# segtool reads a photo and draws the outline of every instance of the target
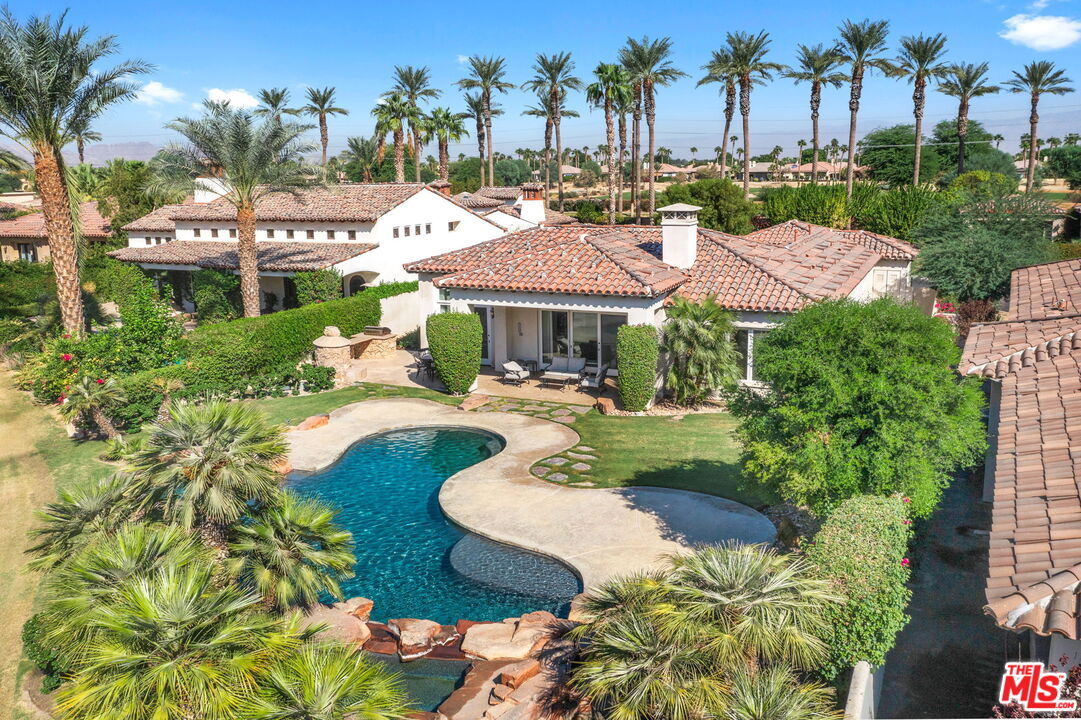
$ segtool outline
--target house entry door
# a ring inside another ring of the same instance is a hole
[[[491,354],[491,334],[490,329],[491,321],[490,317],[491,313],[491,308],[487,306],[471,306],[472,311],[479,317],[482,330],[481,361],[481,365],[492,365]]]

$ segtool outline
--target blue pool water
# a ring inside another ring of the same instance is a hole
[[[356,576],[342,584],[345,597],[364,596],[374,600],[373,620],[407,617],[424,618],[447,624],[460,620],[497,620],[535,610],[562,612],[581,587],[575,574],[555,560],[481,538],[450,524],[441,511],[437,496],[442,483],[452,475],[501,451],[504,442],[492,433],[458,428],[429,427],[394,431],[365,438],[346,451],[336,464],[313,474],[291,474],[287,486],[300,493],[316,496],[341,509],[337,521],[355,535],[357,561]]]

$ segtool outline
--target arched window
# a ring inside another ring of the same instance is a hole
[[[348,288],[350,297],[362,290],[367,285],[364,277],[358,274],[353,276],[350,278]]]

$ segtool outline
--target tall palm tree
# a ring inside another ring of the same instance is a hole
[[[376,119],[375,133],[378,139],[378,157],[381,161],[385,151],[385,139],[387,134],[391,133],[394,150],[395,182],[405,183],[405,157],[404,153],[407,128],[417,120],[417,108],[400,94],[395,93],[381,98],[371,113]]]
[[[929,82],[939,80],[947,75],[949,66],[941,61],[944,54],[947,37],[939,33],[932,36],[906,36],[901,39],[901,51],[895,62],[898,77],[908,78],[913,84],[913,101],[915,125],[915,150],[913,174],[913,185],[918,185],[920,181],[923,118],[926,99],[926,87]]]
[[[619,145],[618,170],[618,210],[621,215],[624,210],[624,189],[625,185],[624,170],[626,163],[627,139],[627,116],[633,111],[634,99],[633,81],[631,81],[628,94],[615,97],[614,109],[618,120],[617,130]]]
[[[609,224],[615,224],[616,210],[617,170],[615,117],[616,107],[620,99],[628,103],[632,95],[630,79],[625,69],[618,64],[600,63],[594,71],[595,81],[586,88],[587,101],[596,107],[602,107],[605,115],[606,128],[609,205],[608,206]]]
[[[93,142],[99,142],[104,138],[100,133],[90,128],[88,124],[72,128],[72,137],[76,145],[78,159],[80,165],[85,163],[85,144]]]
[[[321,163],[325,168],[327,161],[327,149],[329,140],[327,122],[327,118],[332,115],[348,115],[348,110],[335,106],[335,87],[316,88],[308,87],[306,93],[308,103],[299,109],[301,113],[317,118],[320,135],[320,141],[322,150]]]
[[[275,504],[260,511],[252,523],[239,525],[235,528],[228,567],[230,575],[260,594],[269,608],[283,612],[295,607],[307,608],[319,602],[320,595],[324,593],[339,600],[343,599],[339,581],[352,576],[355,562],[352,534],[335,525],[336,510],[313,498],[302,498],[286,491]]]
[[[449,143],[459,141],[469,134],[465,127],[464,120],[469,116],[463,113],[456,113],[445,107],[437,107],[432,110],[428,120],[427,131],[437,140],[438,150],[439,176],[441,180],[447,181],[449,177]]]
[[[885,56],[889,25],[889,21],[872,21],[868,19],[857,23],[847,19],[838,29],[840,37],[837,46],[837,51],[843,64],[850,66],[850,97],[849,101],[850,119],[848,147],[856,148],[857,120],[865,75],[871,70],[876,69],[888,75],[895,72],[894,66]],[[854,153],[849,153],[847,159],[846,188],[846,197],[851,197],[855,171]]]
[[[819,122],[821,99],[821,92],[824,86],[839,88],[847,77],[837,69],[843,64],[835,48],[826,48],[821,44],[810,46],[799,44],[797,54],[798,67],[787,68],[782,72],[783,76],[792,79],[797,83],[806,82],[810,84],[810,103],[812,130],[812,160],[811,183],[817,183],[818,175],[818,162],[820,142]]]
[[[427,66],[416,68],[412,66],[396,66],[394,74],[394,85],[389,94],[396,93],[400,94],[417,108],[416,115],[410,122],[409,130],[413,152],[416,182],[421,182],[420,165],[420,159],[422,148],[422,141],[424,133],[422,129],[424,116],[420,108],[420,103],[440,97],[441,91],[431,86],[430,81],[430,71]]]
[[[641,96],[647,124],[648,138],[649,182],[649,214],[652,219],[656,210],[655,169],[655,148],[656,88],[667,86],[687,74],[676,68],[671,61],[672,41],[668,37],[652,40],[648,37],[644,37],[639,41],[629,37],[626,46],[620,50],[620,62],[627,68],[632,80],[641,85]]]
[[[217,399],[198,405],[173,405],[168,423],[151,425],[145,446],[130,459],[144,505],[158,507],[166,520],[199,532],[206,543],[224,558],[228,553],[227,528],[251,509],[250,504],[273,504],[279,497],[277,465],[285,459],[286,447],[281,426],[271,424],[257,409]]]
[[[552,154],[554,128],[553,109],[549,102],[548,94],[542,91],[538,93],[536,105],[527,106],[521,115],[545,119],[544,143],[545,187],[545,200],[547,204],[551,186],[551,171],[554,164],[557,174],[561,174],[561,166],[564,162],[564,158],[556,156],[554,163]],[[560,117],[580,117],[576,111],[568,110],[564,105],[559,108]]]
[[[767,32],[762,31],[755,35],[740,31],[727,34],[726,38],[732,69],[736,76],[739,87],[739,102],[742,119],[744,159],[743,178],[743,188],[746,197],[750,198],[750,126],[751,92],[754,85],[764,83],[772,78],[772,72],[783,70],[784,65],[764,60],[771,42]]]
[[[492,134],[493,100],[493,93],[504,94],[515,86],[506,81],[506,59],[499,57],[470,56],[468,60],[471,74],[457,82],[458,87],[464,90],[478,90],[483,105],[484,125],[489,155],[487,159],[487,175],[489,184],[494,184],[494,161],[492,154],[494,150]]]
[[[65,13],[56,18],[32,16],[21,24],[6,6],[0,12],[0,133],[28,151],[34,162],[34,177],[41,199],[62,324],[68,334],[80,336],[85,328],[79,274],[79,242],[61,151],[73,138],[75,130],[86,128],[112,105],[134,97],[137,87],[129,81],[132,76],[150,71],[151,66],[133,59],[109,68],[95,67],[106,57],[118,51],[114,36],[87,39],[88,27],[65,27]]]
[[[485,186],[485,127],[484,123],[486,110],[483,97],[480,93],[463,93],[467,109],[466,116],[475,121],[476,129],[476,136],[478,147],[478,156],[480,163],[479,173],[481,186]],[[502,110],[492,109],[494,114],[502,114]]]
[[[712,51],[712,59],[702,68],[708,72],[698,82],[698,86],[710,83],[717,83],[722,86],[721,90],[725,97],[724,115],[725,119],[722,141],[718,152],[722,178],[727,178],[727,140],[736,108],[737,96],[737,77],[732,66],[730,53],[726,49]]]
[[[1066,146],[1077,146],[1081,140],[1081,134],[1074,132],[1064,135],[1063,144]],[[996,143],[1000,141],[1001,136],[997,135],[995,137]]]
[[[348,137],[346,147],[343,156],[347,163],[354,163],[360,168],[364,182],[370,183],[378,169],[380,163],[378,155],[379,151],[379,142],[373,137]]]
[[[216,587],[214,569],[201,562],[166,566],[153,575],[124,584],[98,604],[88,619],[88,629],[94,637],[72,681],[61,689],[57,707],[63,717],[84,720],[105,717],[121,720],[152,720],[158,718],[207,718],[236,717],[259,680],[261,671],[278,658],[295,653],[300,644],[294,623],[283,628],[276,619],[254,613],[260,599],[234,586]]]
[[[187,145],[171,145],[157,155],[153,163],[156,176],[155,187],[172,192],[193,190],[198,178],[210,170],[223,186],[222,198],[235,208],[242,304],[246,318],[260,315],[260,298],[256,244],[256,206],[267,195],[278,192],[296,192],[298,188],[312,183],[315,175],[303,160],[303,155],[313,148],[301,138],[311,126],[269,118],[257,123],[250,111],[232,108],[225,104],[206,102],[204,115],[197,118],[179,118],[165,126],[187,139]]]
[[[109,411],[127,402],[126,394],[114,378],[102,379],[93,379],[85,374],[79,381],[71,386],[65,401],[60,407],[61,414],[66,418],[79,424],[89,416],[97,427],[107,438],[112,439],[119,437],[119,433],[108,416]]]
[[[958,100],[957,128],[958,134],[958,163],[957,170],[958,174],[964,173],[965,153],[965,143],[967,139],[969,119],[969,107],[972,99],[985,95],[998,93],[1001,88],[997,85],[990,84],[987,80],[988,62],[978,64],[970,63],[951,64],[938,86],[939,91]]]
[[[996,150],[1000,149],[1001,142],[1005,140],[1005,137],[1001,134],[996,133],[992,138],[995,144]],[[1069,135],[1066,136],[1069,138]]]
[[[295,116],[301,114],[300,110],[288,108],[290,94],[288,88],[271,88],[258,90],[257,98],[260,106],[253,110],[253,116],[267,117],[280,120],[283,115]]]
[[[1004,83],[1013,93],[1027,93],[1030,98],[1030,138],[1038,138],[1038,106],[1041,95],[1062,95],[1075,91],[1064,70],[1057,68],[1051,61],[1036,61],[1026,64],[1021,72],[1013,71],[1013,77]],[[1026,192],[1032,191],[1038,155],[1038,139],[1037,149],[1029,153],[1028,165],[1026,173]]]
[[[674,394],[676,402],[682,404],[700,402],[716,391],[735,385],[740,376],[735,345],[731,342],[733,315],[717,303],[714,296],[708,296],[701,302],[691,302],[679,297],[667,310],[667,320],[663,329],[662,347],[671,362],[666,378],[666,388]]]
[[[380,663],[370,660],[360,648],[328,643],[307,643],[297,652],[283,657],[270,667],[260,679],[255,697],[238,715],[239,720],[267,720],[271,718],[301,720],[339,720],[345,718],[372,720],[394,720],[406,716],[409,709],[398,677],[387,672]]]
[[[534,77],[523,84],[522,89],[545,95],[551,111],[551,120],[554,132],[556,153],[557,158],[562,158],[561,111],[569,91],[582,89],[582,82],[573,72],[575,65],[568,51],[551,55],[537,54],[533,67]],[[557,174],[559,210],[564,211],[564,193],[563,174],[561,170]]]

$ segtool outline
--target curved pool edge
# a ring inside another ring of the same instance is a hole
[[[695,546],[735,539],[747,542],[771,542],[775,534],[772,522],[751,508],[723,498],[688,491],[648,487],[608,488],[572,488],[538,480],[529,470],[539,460],[556,455],[579,443],[579,435],[568,426],[528,416],[497,412],[478,414],[423,399],[394,398],[356,402],[331,412],[329,424],[312,430],[287,432],[293,469],[309,472],[327,468],[360,439],[383,432],[414,427],[449,426],[484,430],[501,436],[506,444],[501,452],[451,476],[441,486],[438,497],[442,510],[451,521],[476,535],[557,559],[577,574],[585,591],[608,579],[637,572],[659,565],[665,555],[686,551]]]

